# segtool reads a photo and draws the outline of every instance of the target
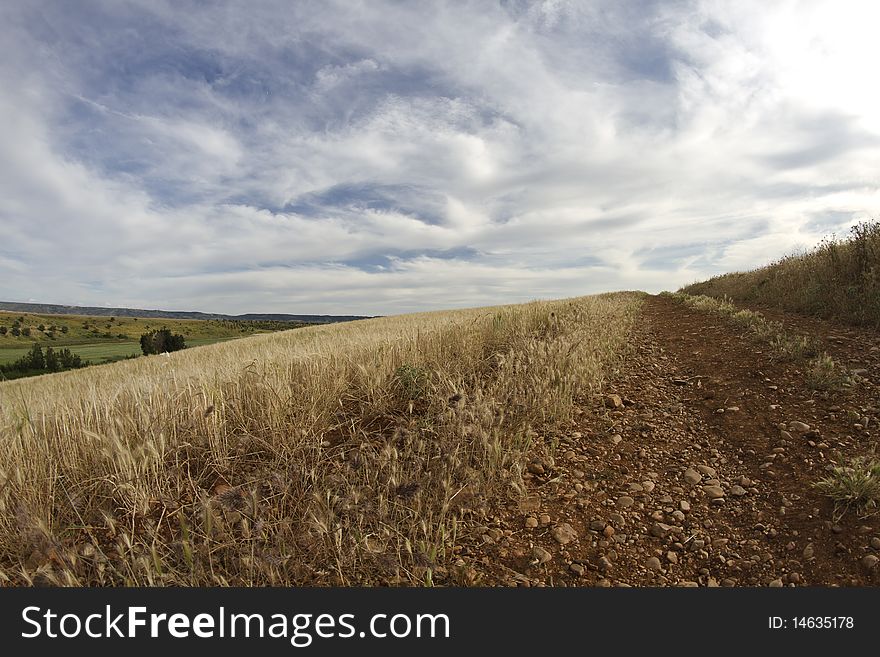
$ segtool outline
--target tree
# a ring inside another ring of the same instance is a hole
[[[45,366],[47,370],[53,371],[57,371],[60,366],[60,362],[58,357],[54,351],[51,347],[47,347],[45,355]]]
[[[77,368],[82,366],[83,364],[80,356],[72,353],[67,347],[58,352],[58,358],[63,368]]]
[[[170,329],[163,327],[162,329],[154,330],[143,334],[140,339],[141,350],[146,355],[177,351],[186,348],[184,335],[170,333]]]
[[[7,327],[5,326],[0,326],[0,335],[6,335],[8,331]]]
[[[16,337],[20,336],[21,332],[18,326],[14,325],[13,326],[11,330],[11,334]]]
[[[37,344],[34,344],[28,356],[29,365],[31,369],[45,369],[46,363],[41,347]]]

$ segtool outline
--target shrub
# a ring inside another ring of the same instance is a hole
[[[146,355],[177,351],[186,348],[184,335],[170,333],[170,329],[163,327],[162,329],[154,330],[143,334],[140,339],[141,350]]]

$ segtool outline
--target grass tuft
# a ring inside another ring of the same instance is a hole
[[[858,512],[874,512],[880,503],[880,462],[875,459],[866,457],[855,457],[847,462],[839,461],[831,466],[829,475],[814,484],[816,488],[834,502],[836,513],[840,516],[851,510]]]

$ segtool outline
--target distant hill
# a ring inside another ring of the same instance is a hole
[[[179,311],[150,310],[123,308],[89,307],[51,304],[4,302],[0,301],[0,310],[38,314],[109,316],[177,319],[209,320],[278,321],[321,324],[350,321],[370,318],[366,316],[330,315],[311,315],[264,313],[249,313],[240,315]]]

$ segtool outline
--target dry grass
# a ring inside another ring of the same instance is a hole
[[[831,474],[814,484],[817,489],[832,500],[835,506],[835,514],[838,519],[850,510],[860,513],[874,513],[880,503],[880,461],[869,457],[854,457],[847,461],[839,460],[829,468]]]
[[[674,293],[667,293],[662,294],[675,301],[699,310],[715,313],[735,325],[743,329],[757,340],[767,344],[777,360],[796,362],[806,364],[805,381],[808,388],[820,391],[838,391],[851,385],[852,381],[845,368],[821,350],[821,345],[814,337],[794,334],[785,331],[781,323],[768,320],[759,312],[740,310],[726,298],[718,299],[704,295],[692,295],[680,292]]]
[[[77,371],[0,384],[0,579],[12,584],[111,585],[311,585],[431,584],[442,571],[455,584],[455,547],[493,503],[521,495],[525,456],[536,433],[568,420],[576,402],[599,392],[605,373],[624,348],[641,298],[638,294],[615,294],[561,301],[386,318],[301,329]]]
[[[789,311],[815,315],[861,325],[880,327],[880,223],[861,223],[854,227],[848,239],[827,239],[810,252],[786,257],[765,267],[750,271],[726,274],[682,288],[681,292],[718,298],[730,298],[738,302],[763,304]]]

